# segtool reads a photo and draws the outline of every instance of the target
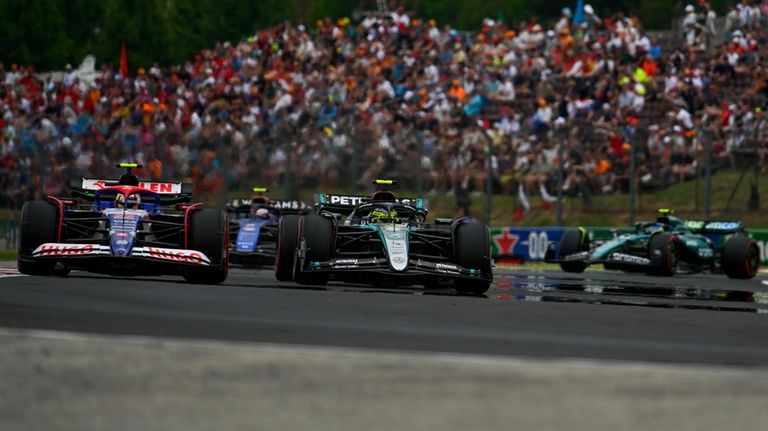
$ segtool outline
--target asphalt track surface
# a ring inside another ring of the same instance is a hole
[[[679,275],[669,278],[591,270],[577,275],[553,271],[517,269],[497,269],[494,284],[485,296],[457,296],[453,289],[384,288],[334,283],[322,288],[275,282],[271,271],[234,269],[225,284],[214,286],[189,284],[176,277],[113,277],[76,272],[65,278],[13,276],[0,278],[0,327],[92,333],[271,343],[289,345],[348,347],[389,351],[436,352],[526,358],[566,358],[641,361],[663,363],[735,365],[765,367],[768,363],[768,287],[764,275],[752,280],[730,280],[720,275]]]

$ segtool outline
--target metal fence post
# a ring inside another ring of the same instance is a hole
[[[711,205],[712,185],[711,181],[712,149],[712,136],[711,131],[701,135],[704,142],[706,154],[705,157],[705,179],[704,202],[704,216],[705,220],[710,218],[711,210]]]
[[[486,188],[485,192],[486,196],[484,223],[490,226],[491,222],[492,202],[492,187],[493,173],[492,168],[493,146],[493,140],[486,130],[480,127],[481,135],[486,139],[485,154],[486,158],[485,162],[486,174]]]
[[[629,185],[630,189],[629,204],[629,213],[630,225],[635,225],[636,211],[637,189],[636,180],[637,149],[636,151],[637,144],[637,140],[635,136],[631,136],[631,143],[630,165],[629,174]]]
[[[558,164],[557,187],[556,217],[556,223],[559,227],[563,225],[562,215],[563,197],[564,167],[564,156],[565,136],[565,132],[560,131],[560,136],[558,148]]]

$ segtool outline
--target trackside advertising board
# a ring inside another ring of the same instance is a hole
[[[504,227],[491,227],[492,253],[495,259],[504,258],[511,258],[534,262],[543,260],[549,243],[553,242],[558,245],[563,233],[567,229],[560,227],[516,227],[504,226]],[[633,232],[634,228],[628,227],[615,228],[609,227],[586,227],[592,239],[610,239],[617,235]],[[760,248],[762,265],[768,264],[768,229],[747,229]],[[723,240],[724,236],[708,235],[717,245]]]

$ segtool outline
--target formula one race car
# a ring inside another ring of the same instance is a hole
[[[142,167],[134,163],[122,163],[117,166],[128,170],[117,181],[109,180],[83,179],[79,186],[74,186],[70,198],[60,198],[49,196],[44,200],[29,201],[23,206],[18,254],[18,266],[21,273],[35,275],[67,275],[72,268],[113,275],[152,275],[171,274],[183,276],[187,281],[214,284],[222,282],[227,278],[228,225],[227,216],[223,211],[202,208],[200,203],[191,204],[191,194],[182,183],[141,182],[131,169]]]
[[[309,214],[312,207],[304,202],[293,200],[272,200],[261,194],[268,192],[268,188],[256,187],[252,191],[257,194],[249,199],[237,199],[226,207],[230,222],[230,263],[244,266],[255,267],[274,264],[277,247],[277,240],[278,222],[281,217],[288,214],[297,215]]]
[[[600,263],[606,268],[634,272],[645,272],[656,275],[672,276],[679,269],[691,272],[703,272],[724,273],[731,278],[747,279],[755,277],[759,267],[760,252],[756,242],[750,238],[740,221],[684,221],[672,215],[672,210],[662,209],[656,221],[637,224],[633,233],[624,234],[603,242],[590,241],[585,229],[571,230],[565,232],[559,244],[559,259],[554,259],[556,251],[552,243],[547,253],[549,262],[557,262],[565,272],[583,272],[588,265]]]
[[[420,284],[431,289],[450,282],[459,293],[479,294],[487,291],[492,281],[492,260],[490,250],[490,236],[487,226],[465,219],[438,219],[432,224],[426,224],[427,211],[421,199],[398,199],[385,186],[395,184],[395,180],[375,180],[382,188],[369,197],[320,194],[316,205],[317,215],[283,216],[279,222],[277,259],[275,265],[276,278],[281,281],[294,280],[300,284],[323,285],[331,278],[340,281],[379,285],[409,285]]]

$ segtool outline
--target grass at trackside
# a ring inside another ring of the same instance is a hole
[[[17,251],[15,250],[0,250],[0,261],[6,260],[16,260],[17,258]]]
[[[751,173],[745,177],[735,194],[729,210],[725,211],[726,205],[740,176],[740,172],[728,171],[713,175],[710,219],[720,218],[742,220],[748,228],[768,228],[768,218],[765,210],[748,211],[747,207],[750,191],[749,181],[754,177]],[[678,216],[689,219],[704,218],[704,182],[702,178],[698,183],[694,180],[679,184],[655,193],[644,193],[639,195],[635,221],[648,220],[656,217],[658,208],[673,208]],[[630,224],[629,213],[629,196],[625,194],[593,196],[590,204],[584,203],[581,198],[566,198],[563,207],[563,224],[567,226],[622,226]],[[522,220],[514,220],[514,207],[518,204],[516,196],[494,196],[491,225],[545,226],[556,225],[556,208],[543,209],[540,197],[529,197],[531,209]],[[450,213],[455,202],[454,198],[430,198],[431,213]],[[758,189],[762,195],[761,208],[768,208],[768,174],[763,174],[758,178]],[[482,219],[484,212],[484,196],[473,197],[472,211],[475,216]]]

